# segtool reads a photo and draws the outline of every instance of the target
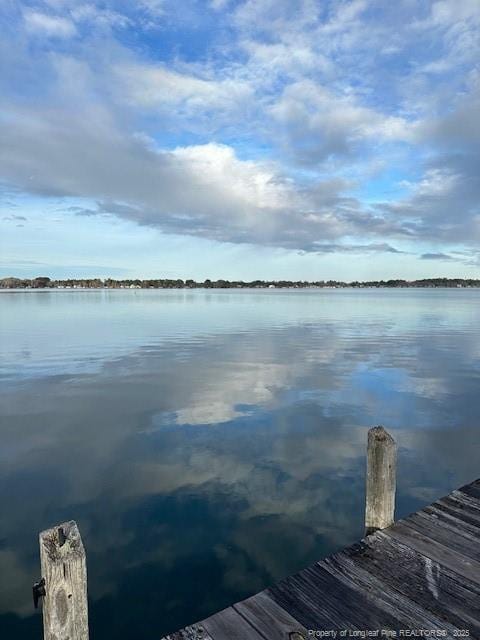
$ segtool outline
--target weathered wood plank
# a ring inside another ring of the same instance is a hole
[[[426,508],[425,511],[429,512],[429,509],[434,509],[450,515],[458,519],[462,522],[465,522],[478,529],[480,534],[480,510],[475,510],[460,501],[449,496],[436,502],[430,507]]]
[[[358,604],[369,609],[375,607],[381,612],[376,626],[367,625],[369,613],[359,611],[359,622],[365,621],[365,628],[374,630],[383,628],[383,620],[388,616],[396,620],[394,629],[417,628],[441,628],[453,633],[455,626],[449,623],[445,618],[441,619],[408,596],[404,595],[392,588],[369,571],[367,571],[360,566],[350,557],[343,552],[334,555],[319,563],[329,571],[348,588],[355,592]]]
[[[88,623],[87,580],[85,552],[78,528],[74,521],[69,521],[40,533],[39,538],[42,576],[45,580],[45,593],[43,608],[44,640],[88,640]]]
[[[369,571],[365,571],[349,558],[342,554],[337,557],[329,559],[333,568],[337,573],[342,572],[346,578],[360,589],[365,591],[367,595],[367,606],[371,606],[372,602],[386,612],[397,617],[399,621],[394,627],[397,631],[401,629],[436,628],[441,628],[451,633],[456,629],[455,621],[451,620],[446,616],[433,612],[415,600],[410,598],[410,594],[404,594],[391,587]],[[384,628],[380,621],[380,626],[374,627],[374,629]]]
[[[425,520],[430,522],[434,525],[441,526],[456,533],[456,535],[461,535],[472,541],[474,544],[480,539],[480,519],[476,522],[472,522],[465,519],[461,519],[459,515],[444,508],[439,504],[426,507],[415,515]]]
[[[231,607],[226,609],[208,618],[202,622],[202,625],[214,640],[221,640],[225,639],[234,640],[265,640],[264,636],[260,635],[255,628],[250,625],[240,614]]]
[[[446,497],[456,500],[467,506],[475,512],[480,510],[480,501],[477,497],[473,497],[462,491],[458,490],[451,491],[453,492]]]
[[[307,630],[295,619],[281,607],[264,592],[261,592],[248,599],[233,605],[234,609],[247,620],[260,633],[269,640],[284,640],[292,634],[297,633],[299,638],[303,637],[307,638]]]
[[[391,538],[383,532],[379,532],[345,550],[345,554],[359,567],[373,575],[390,588],[398,592],[441,619],[447,618],[453,625],[460,627],[467,625],[472,635],[480,636],[480,585],[470,581],[427,557]]]
[[[476,544],[477,539],[466,531],[453,526],[426,513],[419,512],[410,516],[401,522],[407,526],[411,527],[431,540],[443,545],[450,550],[455,551],[467,558],[480,562],[480,545]]]
[[[480,582],[480,563],[466,557],[460,553],[447,547],[428,536],[409,526],[403,521],[399,521],[393,526],[386,530],[386,534],[404,544],[411,547],[427,557],[445,566],[451,570],[465,577],[474,582]]]
[[[328,606],[318,606],[318,600],[321,595],[320,593],[315,593],[315,588],[305,590],[302,583],[298,584],[298,580],[296,576],[291,576],[273,585],[265,591],[274,601],[308,629],[322,628],[333,628],[335,622],[329,614]]]
[[[279,604],[307,628],[330,629],[338,630],[347,629],[355,630],[368,629],[398,629],[407,627],[413,616],[417,615],[418,621],[422,620],[421,612],[396,593],[388,592],[383,584],[374,588],[375,579],[364,575],[363,583],[358,576],[348,576],[322,561],[304,570],[287,580],[267,590]]]
[[[459,489],[460,492],[465,494],[475,499],[480,501],[480,479],[467,485],[465,485]]]

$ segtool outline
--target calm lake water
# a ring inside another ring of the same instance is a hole
[[[382,422],[399,442],[398,513],[400,517],[480,475],[480,290],[337,290],[137,291],[1,292],[0,298],[0,638],[41,639],[41,614],[32,611],[31,584],[39,578],[38,531],[65,520],[77,519],[88,555],[91,640],[152,640],[239,600],[362,536],[363,527],[366,429]]]

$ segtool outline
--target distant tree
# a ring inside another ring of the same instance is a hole
[[[32,282],[32,287],[35,288],[45,288],[50,286],[51,281],[49,277],[36,277]]]
[[[0,288],[20,288],[24,286],[23,281],[18,278],[12,277],[8,277],[1,280],[0,281]]]

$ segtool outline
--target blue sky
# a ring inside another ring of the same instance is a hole
[[[352,279],[443,276],[480,277],[480,146],[480,13],[478,0],[321,1],[235,0],[86,0],[2,0],[0,15],[0,275],[233,278]]]

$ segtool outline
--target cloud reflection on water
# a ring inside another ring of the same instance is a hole
[[[402,325],[402,311],[393,322],[390,308],[367,310],[358,299],[350,299],[351,314],[322,308],[316,323],[313,319],[318,307],[296,307],[296,316],[290,307],[284,326],[250,322],[247,330],[214,331],[200,339],[172,339],[157,344],[151,340],[115,357],[109,354],[91,371],[33,375],[10,380],[0,396],[2,447],[0,451],[0,569],[3,587],[0,593],[0,620],[16,638],[26,637],[38,620],[32,618],[28,592],[38,570],[36,533],[54,522],[73,517],[78,519],[88,552],[93,638],[101,636],[113,614],[117,638],[150,638],[198,618],[251,593],[360,536],[362,521],[366,429],[381,420],[391,429],[400,444],[399,516],[478,476],[479,358],[475,305],[461,315],[450,306],[427,314],[423,302],[417,307],[408,299],[408,326]],[[130,614],[122,608],[123,599],[136,594]],[[143,630],[134,626],[141,617],[146,622]],[[183,301],[178,301],[177,315],[181,319]]]

